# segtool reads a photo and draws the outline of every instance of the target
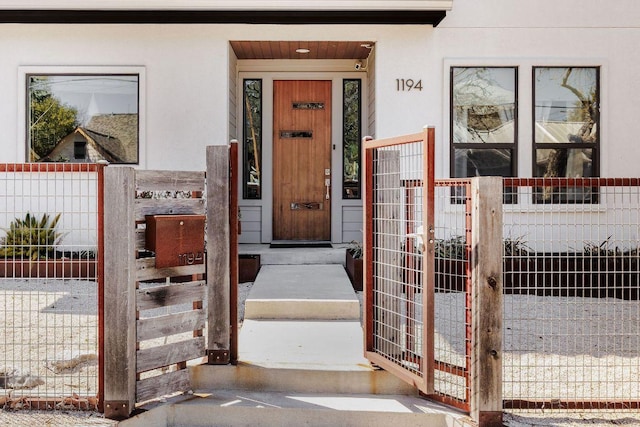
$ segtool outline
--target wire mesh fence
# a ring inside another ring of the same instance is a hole
[[[504,375],[503,392],[505,407],[522,410],[543,409],[618,411],[625,409],[638,409],[640,401],[640,306],[638,299],[640,284],[640,179],[603,179],[505,179],[505,185],[517,196],[517,204],[504,204]]]
[[[64,408],[96,409],[98,388],[98,294],[97,271],[98,245],[98,185],[100,166],[75,164],[1,164],[0,169],[0,316],[3,326],[0,331],[0,406],[8,409],[27,408],[51,409]]]
[[[469,198],[470,190],[470,180],[436,180],[435,185],[435,292],[434,296],[435,336],[434,344],[435,370],[435,397],[439,400],[465,410],[469,410],[471,386],[470,380],[471,360],[471,319],[470,258],[471,206]]]

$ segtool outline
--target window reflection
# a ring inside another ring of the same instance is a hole
[[[361,119],[361,79],[349,79],[343,81],[343,199],[360,199],[361,195],[360,184],[360,175]]]
[[[245,79],[243,83],[244,117],[243,171],[243,197],[246,199],[261,199],[261,156],[262,134],[262,80],[258,79]]]
[[[27,75],[28,119],[27,142],[29,161],[71,162],[94,162],[106,160],[111,163],[136,164],[139,160],[139,114],[138,110],[139,88],[139,75],[112,74],[106,75],[84,74],[63,75],[55,74]]]
[[[511,143],[515,142],[516,94],[515,69],[511,68],[463,68],[455,67],[452,72],[453,132],[453,143]]]
[[[550,178],[561,177],[572,178],[593,177],[598,176],[599,130],[599,69],[595,67],[535,67],[533,71],[535,124],[534,133],[534,176]],[[538,189],[534,200],[539,203],[595,203],[597,199],[597,192],[590,188],[578,187],[551,187]]]

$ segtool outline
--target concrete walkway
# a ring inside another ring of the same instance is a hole
[[[266,265],[262,267],[245,304],[245,319],[239,335],[239,358],[241,362],[272,368],[346,370],[372,370],[369,362],[364,358],[363,333],[360,322],[361,316],[360,303],[341,264],[320,265],[310,264],[306,265]]]

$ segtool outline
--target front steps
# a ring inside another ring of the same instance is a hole
[[[181,396],[175,401],[158,405],[154,409],[121,423],[123,427],[136,426],[172,427],[183,426],[412,426],[469,426],[469,417],[419,397],[415,389],[387,372],[374,367],[365,359],[359,301],[341,264],[344,259],[344,249],[263,249],[261,253],[262,267],[245,305],[245,317],[239,336],[239,363],[235,366],[201,365],[190,367],[193,394]],[[245,249],[243,253],[257,253]]]

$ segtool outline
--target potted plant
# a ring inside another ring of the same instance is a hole
[[[363,291],[363,248],[361,243],[356,241],[352,241],[347,248],[346,253],[346,259],[345,264],[347,273],[355,291]]]

